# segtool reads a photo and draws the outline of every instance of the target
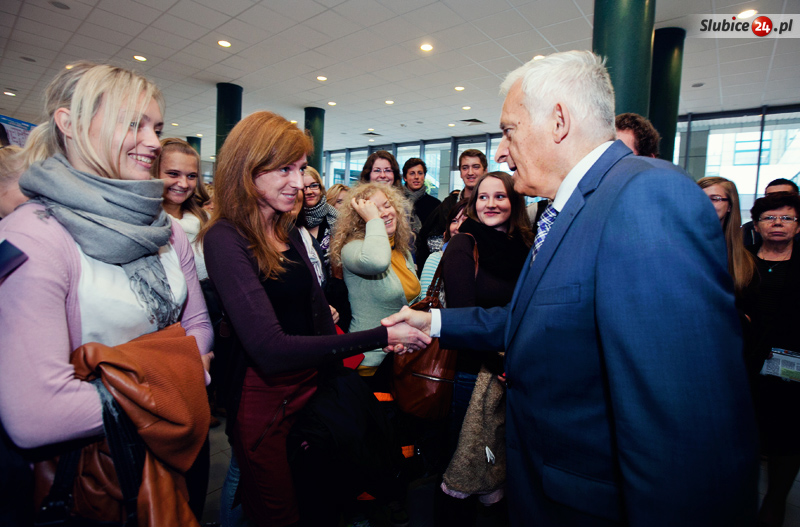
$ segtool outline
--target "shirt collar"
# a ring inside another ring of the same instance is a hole
[[[580,182],[589,170],[613,143],[613,141],[608,141],[599,145],[577,163],[570,171],[564,179],[558,189],[552,205],[557,212],[561,212],[569,199]]]

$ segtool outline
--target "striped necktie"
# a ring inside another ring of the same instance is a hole
[[[532,252],[531,263],[534,261],[537,254],[557,216],[558,212],[553,206],[551,202],[545,210],[537,224],[537,232],[534,241],[534,248]]]

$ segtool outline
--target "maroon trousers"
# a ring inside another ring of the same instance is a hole
[[[241,398],[232,439],[233,448],[241,469],[239,491],[246,516],[259,526],[280,527],[292,524],[299,520],[297,500],[287,457],[286,444],[287,436],[299,412],[316,390],[317,370],[305,370],[278,375],[264,376],[252,368],[248,368],[245,375]]]

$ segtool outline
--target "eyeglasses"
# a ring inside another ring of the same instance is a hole
[[[389,174],[393,174],[393,169],[391,168],[379,169],[381,168],[374,168],[371,173],[378,174],[382,173]]]
[[[306,191],[310,189],[313,190],[319,190],[320,188],[320,184],[315,182],[316,183],[309,184],[311,185],[304,186],[303,190]]]
[[[785,215],[781,216],[777,216],[770,215],[766,216],[761,216],[758,221],[761,222],[766,222],[771,223],[777,220],[781,220],[779,221],[784,222],[790,223],[799,221],[797,217],[787,216]]]
[[[710,200],[714,202],[725,202],[730,201],[730,199],[725,197],[719,196],[709,196]]]

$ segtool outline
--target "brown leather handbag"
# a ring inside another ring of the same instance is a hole
[[[434,338],[426,348],[413,353],[394,355],[392,393],[393,397],[401,411],[426,420],[436,420],[444,418],[449,411],[452,399],[457,351],[439,347],[439,338]],[[424,299],[413,304],[409,308],[426,312],[444,307],[440,297],[443,282],[441,277],[442,265],[440,261]],[[476,243],[473,252],[475,263],[475,275],[478,270],[478,251]]]
[[[455,371],[456,351],[439,347],[439,338],[434,338],[426,348],[413,353],[394,355],[392,393],[395,401],[401,411],[428,420],[437,420],[446,416],[451,404]],[[442,308],[440,297],[442,284],[440,262],[424,299],[411,305],[411,309],[426,311]]]

